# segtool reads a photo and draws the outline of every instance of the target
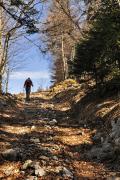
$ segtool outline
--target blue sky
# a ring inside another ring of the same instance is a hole
[[[25,80],[29,77],[32,79],[34,86],[32,90],[32,91],[36,91],[39,87],[44,89],[48,88],[51,84],[51,77],[50,79],[52,60],[52,56],[48,53],[45,55],[41,53],[40,49],[37,46],[33,45],[36,44],[40,46],[43,45],[41,41],[39,33],[31,36],[27,35],[27,39],[28,38],[34,42],[32,43],[23,37],[17,40],[17,44],[16,42],[13,46],[12,44],[12,51],[18,51],[17,55],[12,57],[13,66],[14,66],[14,62],[17,62],[18,66],[18,67],[13,68],[13,70],[10,74],[9,83],[9,92],[12,93],[16,93],[23,92],[23,85]],[[42,16],[41,18],[44,19],[47,15],[47,5],[45,5],[43,11],[45,12]],[[40,5],[39,8],[41,8]]]
[[[32,47],[32,49],[30,49],[28,53],[24,54],[23,53],[24,64],[22,61],[20,68],[14,69],[14,71],[10,73],[9,88],[9,92],[12,93],[16,93],[23,92],[23,85],[26,78],[30,77],[32,80],[34,85],[33,90],[34,91],[35,91],[40,87],[44,89],[48,88],[51,85],[50,80],[50,73],[51,75],[50,65],[52,61],[52,57],[48,54],[46,55],[42,55],[42,54],[37,47]],[[19,58],[18,61],[20,61]]]

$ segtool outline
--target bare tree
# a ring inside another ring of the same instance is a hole
[[[1,0],[0,3],[0,52],[0,92],[2,92],[2,85],[3,75],[9,70],[10,73],[11,69],[9,66],[10,64],[9,62],[10,58],[10,51],[9,51],[11,44],[12,44],[16,43],[17,39],[24,36],[26,39],[30,41],[29,37],[28,39],[26,35],[27,34],[32,34],[38,32],[39,29],[38,28],[36,24],[39,19],[42,12],[38,11],[38,7],[43,3],[47,1],[45,0],[30,0],[25,2],[20,0],[16,1],[12,0],[8,0],[7,3],[5,0]],[[36,44],[34,43],[33,43],[34,45]]]
[[[54,63],[52,79],[54,77],[55,82],[68,78],[69,74],[69,70],[68,63],[70,61],[74,51],[76,42],[78,42],[80,37],[84,34],[82,30],[84,25],[84,18],[85,20],[83,13],[84,9],[83,2],[72,0],[65,0],[67,1],[61,0],[53,0],[49,9],[48,17],[47,17],[46,21],[43,26],[43,31],[45,34],[45,41],[44,41],[47,45],[48,49],[54,56]]]

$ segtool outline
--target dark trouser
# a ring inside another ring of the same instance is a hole
[[[31,87],[26,87],[26,101],[29,101],[30,99],[30,97]]]

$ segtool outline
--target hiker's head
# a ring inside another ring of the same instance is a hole
[[[30,80],[30,77],[28,77],[28,80]]]

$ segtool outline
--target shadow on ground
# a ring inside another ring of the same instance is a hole
[[[21,151],[21,157],[17,160],[22,163],[29,159],[36,161],[40,161],[41,165],[46,167],[50,166],[53,168],[57,166],[64,166],[70,169],[73,173],[76,179],[80,179],[88,178],[90,173],[91,177],[101,177],[101,179],[104,175],[109,175],[109,171],[118,171],[120,166],[120,162],[119,158],[115,158],[108,161],[99,162],[98,160],[94,159],[90,160],[87,156],[90,150],[93,146],[92,137],[96,132],[102,132],[104,138],[109,131],[111,127],[110,123],[112,119],[116,119],[119,114],[119,108],[117,96],[113,98],[105,97],[107,98],[97,98],[95,94],[91,93],[87,94],[81,98],[79,102],[73,103],[71,109],[64,112],[60,110],[54,110],[54,107],[44,108],[39,106],[37,107],[35,103],[49,103],[53,103],[55,107],[57,103],[68,101],[68,96],[64,99],[65,93],[62,95],[58,94],[49,100],[47,100],[37,97],[30,99],[35,102],[25,105],[24,109],[19,111],[19,113],[16,112],[13,117],[13,114],[9,112],[9,116],[5,117],[1,117],[0,124],[0,142],[2,145],[0,149],[1,152],[9,148],[19,148]],[[57,124],[49,127],[49,120],[57,119]],[[78,91],[72,92],[70,89],[69,93],[73,96],[77,95]],[[35,126],[36,129],[31,130],[32,126]],[[46,157],[46,159],[42,159],[42,155]],[[103,110],[105,110],[105,115],[102,114]],[[37,142],[34,142],[36,138]],[[89,172],[88,175],[85,173]]]

